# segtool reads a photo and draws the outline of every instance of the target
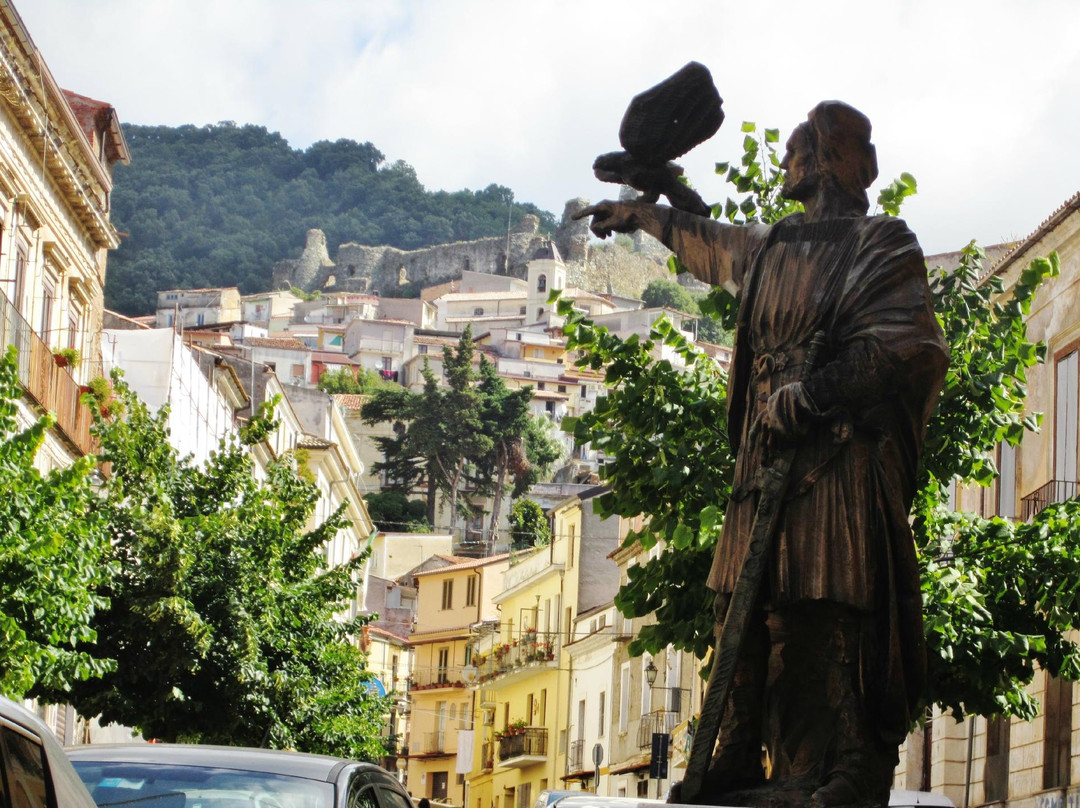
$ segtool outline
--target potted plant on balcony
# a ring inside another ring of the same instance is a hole
[[[53,351],[53,355],[55,364],[60,367],[69,367],[73,369],[77,367],[81,357],[79,351],[74,348],[69,347],[65,348],[58,348]]]
[[[103,377],[96,377],[87,384],[88,389],[82,398],[84,403],[88,406],[97,408],[100,414],[104,418],[114,417],[118,418],[122,416],[124,411],[124,405],[122,400],[116,397],[114,390],[109,380]]]
[[[507,734],[516,735],[524,734],[525,731],[528,725],[524,719],[517,719],[507,726]]]

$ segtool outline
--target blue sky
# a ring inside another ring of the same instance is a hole
[[[974,237],[986,245],[1025,236],[1080,187],[1080,51],[1074,43],[1080,26],[1080,4],[1064,0],[996,0],[757,2],[709,0],[534,0],[15,0],[17,8],[60,85],[115,104],[123,121],[144,124],[201,124],[225,120],[263,124],[301,148],[318,139],[350,138],[374,143],[390,160],[405,159],[429,189],[481,188],[495,181],[557,215],[572,196],[600,199],[617,191],[591,178],[591,162],[597,154],[618,148],[617,129],[629,98],[694,59],[707,64],[725,101],[727,120],[718,135],[683,159],[688,174],[708,202],[722,201],[729,191],[712,172],[713,162],[739,158],[743,119],[789,131],[822,98],[839,98],[863,110],[872,120],[883,184],[904,170],[916,175],[921,192],[905,205],[905,216],[929,253],[957,249]]]

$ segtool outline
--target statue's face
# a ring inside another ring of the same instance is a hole
[[[786,144],[786,153],[779,167],[786,172],[781,192],[785,198],[803,202],[817,190],[819,182],[819,174],[814,155],[812,141],[806,124],[801,124],[793,131]]]

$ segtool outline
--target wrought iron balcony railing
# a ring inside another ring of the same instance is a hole
[[[680,721],[680,716],[678,712],[667,710],[657,710],[642,716],[640,720],[638,738],[638,747],[642,749],[651,747],[652,737],[654,733],[670,734]]]
[[[507,642],[500,642],[497,636],[482,645],[476,647],[473,657],[473,665],[477,668],[478,681],[485,681],[499,675],[532,665],[553,662],[560,637],[559,632],[539,632],[527,630],[517,639]]]
[[[1021,519],[1025,521],[1029,520],[1051,504],[1061,502],[1076,497],[1080,491],[1080,486],[1076,480],[1052,480],[1021,499]]]
[[[460,666],[442,666],[413,668],[409,678],[409,690],[413,692],[435,688],[449,688],[456,687],[460,688],[466,686]]]
[[[583,770],[584,750],[585,743],[584,739],[578,739],[570,742],[567,758],[567,773],[579,772]]]
[[[542,757],[547,754],[547,742],[548,730],[544,727],[528,727],[522,730],[505,734],[500,738],[498,756],[500,761],[506,761],[514,758],[526,756],[535,756]]]

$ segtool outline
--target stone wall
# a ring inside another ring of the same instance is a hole
[[[460,278],[463,270],[525,278],[527,263],[544,242],[537,217],[528,214],[506,235],[407,251],[388,246],[368,246],[349,242],[340,246],[333,260],[327,252],[325,236],[321,230],[310,230],[301,258],[280,261],[274,266],[273,283],[275,290],[295,286],[307,291],[321,290],[375,293],[393,297],[400,287],[425,288]],[[666,263],[670,252],[655,240],[641,234],[617,244],[611,239],[601,244],[591,243],[587,220],[574,221],[571,217],[590,203],[578,197],[567,202],[553,240],[567,266],[567,285],[636,298],[654,278],[671,279]]]

